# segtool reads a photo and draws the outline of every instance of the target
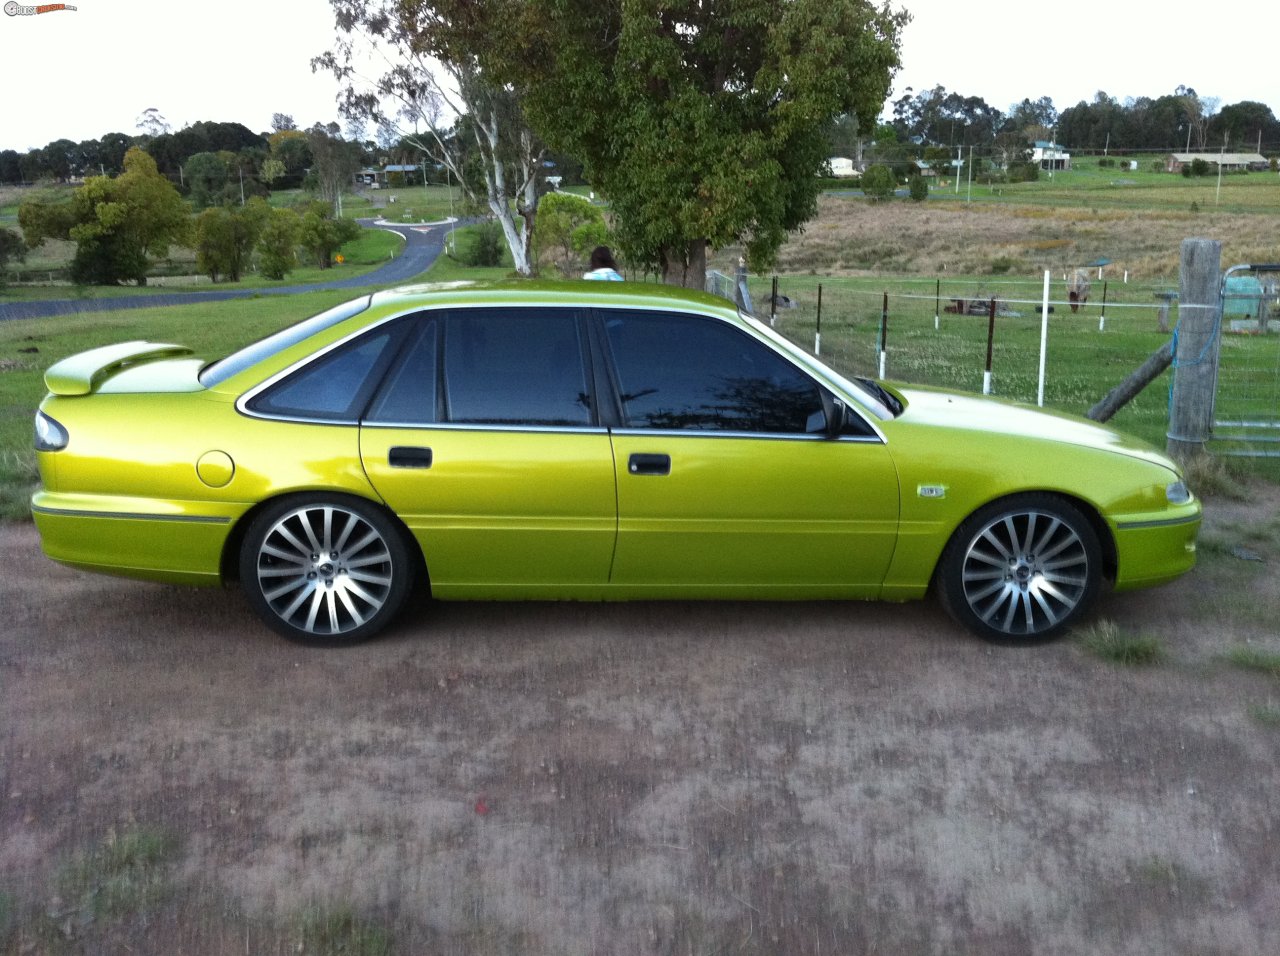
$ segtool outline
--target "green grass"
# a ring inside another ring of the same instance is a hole
[[[952,179],[948,187],[931,186],[930,200],[952,202],[975,202],[1049,206],[1121,209],[1152,209],[1262,213],[1280,213],[1280,179],[1274,172],[1224,173],[1220,187],[1217,176],[1185,178],[1181,175],[1153,171],[1150,164],[1163,155],[1142,154],[1118,159],[1135,159],[1140,166],[1137,171],[1097,165],[1099,157],[1073,157],[1072,169],[1053,173],[1052,177],[1043,172],[1037,182],[987,185],[960,181],[958,192]]]
[[[1237,646],[1226,653],[1225,658],[1231,665],[1241,669],[1263,674],[1280,680],[1280,652],[1267,651],[1247,646]]]
[[[1251,718],[1257,722],[1269,727],[1280,727],[1280,707],[1272,705],[1250,705],[1248,712]]]
[[[345,907],[329,908],[317,907],[305,912],[299,921],[297,951],[321,956],[388,956],[393,951],[390,934]]]
[[[64,868],[58,880],[60,894],[65,903],[79,914],[80,921],[92,919],[118,919],[155,907],[173,892],[170,871],[177,853],[177,840],[162,831],[139,828],[107,839],[96,849],[77,858]]]
[[[1164,657],[1163,645],[1158,638],[1147,635],[1135,635],[1127,633],[1112,621],[1100,620],[1084,631],[1080,636],[1081,643],[1088,651],[1104,661],[1125,666],[1147,666],[1159,663]]]
[[[47,284],[28,286],[10,285],[0,289],[0,301],[36,301],[48,299],[106,299],[140,295],[169,294],[176,292],[239,289],[265,289],[322,282],[366,274],[384,265],[401,251],[405,242],[399,235],[384,229],[368,229],[338,250],[345,262],[323,269],[304,260],[282,280],[271,280],[251,272],[239,282],[209,283],[206,277],[197,275],[193,254],[175,250],[180,255],[163,266],[163,271],[170,274],[150,278],[147,286],[75,286],[65,277],[72,250],[72,243],[45,243],[57,247],[66,255],[50,253],[46,260],[31,260],[22,266],[28,275],[38,273],[42,268],[58,278]]]

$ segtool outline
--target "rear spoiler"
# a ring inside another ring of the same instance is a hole
[[[147,362],[193,354],[193,350],[184,346],[136,341],[93,349],[73,355],[56,363],[45,372],[44,379],[47,388],[53,394],[67,396],[85,395],[92,392],[111,376],[127,368]]]

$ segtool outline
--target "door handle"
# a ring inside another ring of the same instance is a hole
[[[671,468],[671,460],[669,455],[663,454],[647,454],[637,453],[629,456],[628,468],[629,474],[638,475],[665,476],[670,474]]]
[[[404,446],[395,446],[389,450],[389,463],[392,467],[425,469],[431,467],[433,460],[432,448]]]

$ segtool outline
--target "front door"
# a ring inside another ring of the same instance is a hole
[[[896,544],[899,503],[897,475],[885,446],[870,428],[853,428],[847,436],[827,437],[822,389],[801,368],[744,332],[714,320],[676,313],[606,313],[604,325],[618,380],[623,422],[612,434],[618,493],[618,543],[610,579],[612,586],[636,595],[667,596],[727,595],[791,597],[875,596]]]

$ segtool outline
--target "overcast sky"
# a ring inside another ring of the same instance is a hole
[[[0,149],[30,150],[58,138],[95,139],[109,132],[135,133],[141,112],[154,106],[175,129],[200,120],[240,122],[256,132],[267,131],[274,112],[290,113],[301,127],[337,119],[333,79],[310,71],[309,59],[330,47],[334,22],[328,0],[166,0],[74,0],[75,9],[16,16],[0,14]],[[1060,111],[1103,90],[1115,98],[1163,95],[1184,84],[1224,105],[1247,99],[1258,100],[1280,113],[1280,70],[1276,66],[1280,5],[1273,0],[1242,0],[1233,4],[1161,5],[1129,0],[1075,0],[1069,3],[1037,4],[1022,0],[904,0],[915,19],[904,34],[903,64],[889,99],[942,84],[948,91],[979,97],[1002,112],[1023,98],[1049,96]],[[34,9],[38,0],[19,0],[20,8]]]

